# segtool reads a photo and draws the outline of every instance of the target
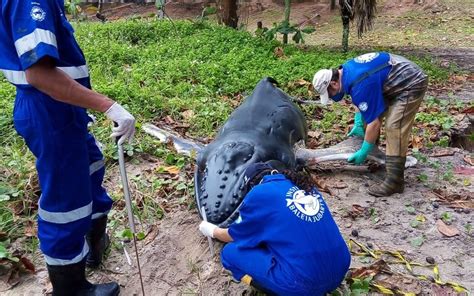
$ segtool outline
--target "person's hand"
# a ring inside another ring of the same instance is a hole
[[[122,145],[126,141],[131,142],[135,133],[135,118],[126,110],[119,104],[115,102],[105,113],[108,118],[117,124],[117,126],[112,128],[112,132],[111,137],[114,138],[119,138],[118,145]]]
[[[364,141],[360,149],[348,158],[348,162],[351,163],[358,165],[362,164],[366,159],[368,155],[372,150],[374,146],[374,144],[369,143],[365,141]]]
[[[354,123],[352,130],[347,134],[348,137],[353,136],[363,137],[365,136],[364,125],[361,113],[359,112],[357,112],[356,114],[355,112]]]
[[[217,226],[213,224],[206,221],[202,221],[199,226],[199,230],[200,230],[202,234],[208,237],[214,238],[214,231],[217,227]]]

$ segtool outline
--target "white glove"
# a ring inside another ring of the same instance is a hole
[[[113,138],[119,138],[118,145],[121,145],[127,140],[130,144],[132,140],[135,133],[135,118],[126,110],[119,104],[116,102],[104,113],[108,118],[117,124],[117,126],[112,128],[112,133],[110,137]]]
[[[217,226],[213,224],[206,221],[202,221],[199,226],[199,230],[203,233],[202,234],[208,237],[214,238],[214,231],[217,227]]]

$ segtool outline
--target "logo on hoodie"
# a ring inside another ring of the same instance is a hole
[[[309,193],[294,186],[287,191],[286,198],[286,207],[292,212],[299,218],[304,221],[309,222],[318,222],[323,216],[325,209],[322,202],[322,198],[320,194],[314,193]]]

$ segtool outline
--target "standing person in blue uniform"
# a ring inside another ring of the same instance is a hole
[[[323,295],[337,288],[344,278],[350,264],[350,252],[321,194],[314,188],[308,175],[285,170],[280,173],[267,163],[257,163],[249,166],[243,175],[248,191],[239,210],[239,218],[228,228],[221,228],[211,223],[203,221],[198,228],[204,235],[229,243],[222,249],[221,258],[223,266],[232,272],[234,278],[251,285],[271,295]]]
[[[352,102],[360,111],[355,114],[354,126],[348,136],[359,136],[365,138],[362,147],[347,160],[358,165],[364,162],[378,139],[383,119],[385,119],[386,157],[386,177],[382,183],[371,186],[368,191],[371,195],[381,197],[404,192],[404,172],[409,139],[414,119],[425,94],[428,83],[428,77],[416,64],[400,56],[383,52],[376,52],[362,55],[350,60],[336,69],[321,69],[315,75],[313,81],[314,89],[320,93],[322,103],[327,103],[330,97],[333,101],[339,102],[346,94],[351,96]],[[366,125],[364,132],[364,121]]]
[[[85,265],[98,266],[109,240],[105,231],[107,218],[112,202],[102,185],[105,170],[103,156],[92,135],[88,133],[87,125],[90,120],[86,112],[86,108],[101,112],[118,125],[112,129],[112,137],[120,137],[119,144],[132,139],[135,129],[135,118],[117,103],[105,96],[91,90],[88,70],[84,56],[74,37],[72,28],[65,16],[63,0],[0,0],[0,69],[6,77],[17,89],[13,116],[15,128],[37,159],[36,164],[41,190],[38,213],[38,235],[41,249],[44,255],[53,289],[53,295],[119,295],[118,283],[92,284],[85,279]]]

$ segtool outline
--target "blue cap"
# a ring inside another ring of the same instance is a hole
[[[268,163],[260,162],[256,162],[258,163],[253,163],[248,166],[244,172],[244,184],[247,185],[254,178],[262,172],[265,171],[271,171],[275,169]]]

